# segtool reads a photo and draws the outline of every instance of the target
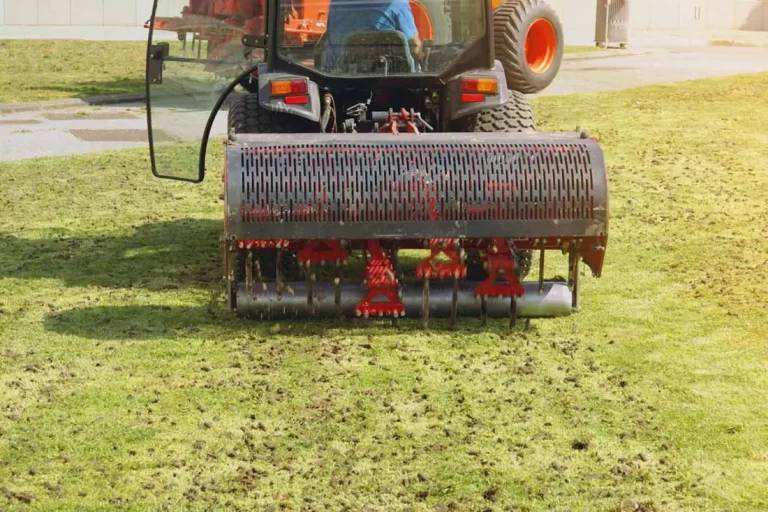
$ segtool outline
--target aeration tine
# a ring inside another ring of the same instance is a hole
[[[545,244],[546,240],[542,240],[541,243],[539,266],[538,294],[540,295],[543,293],[544,287],[544,275],[545,253]]]
[[[425,277],[423,281],[423,287],[422,310],[422,329],[428,329],[429,309],[429,278]]]
[[[253,265],[254,255],[252,251],[248,251],[247,253],[245,265],[245,279],[246,291],[249,296],[253,297],[254,291],[253,269]]]
[[[572,308],[575,312],[579,310],[579,286],[580,254],[578,253],[578,249],[574,247],[573,250],[573,259],[571,272],[572,276],[571,286],[572,292]]]
[[[341,266],[337,261],[336,268],[336,276],[334,280],[335,290],[335,303],[337,311],[338,316],[340,317],[342,316],[341,305],[341,291],[340,286],[342,274],[341,271]]]
[[[306,269],[307,303],[310,314],[314,315],[313,295],[313,291],[312,286],[313,282],[310,264],[308,262]]]
[[[235,270],[237,263],[237,252],[233,250],[227,248],[228,252],[227,256],[228,260],[228,266],[227,273],[226,277],[228,285],[230,289],[234,286],[236,282],[235,275]],[[229,298],[228,300],[230,309],[236,307],[234,299],[233,294],[228,294]]]
[[[277,249],[276,254],[275,270],[276,274],[276,292],[278,300],[282,300],[283,285],[283,281],[281,268],[282,258],[282,249]]]
[[[456,324],[458,300],[458,278],[454,276],[453,283],[451,313],[450,328],[452,331],[456,331]]]

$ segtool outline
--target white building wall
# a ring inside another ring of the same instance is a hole
[[[625,0],[631,3],[631,27],[642,30],[655,29],[727,29],[768,30],[768,0]],[[0,0],[0,25],[40,26],[110,26],[141,27],[150,16],[153,0]],[[549,0],[560,16],[565,27],[567,44],[580,44],[593,38],[595,14],[599,0]],[[158,0],[158,16],[177,16],[188,0]]]
[[[555,10],[563,25],[566,45],[579,45],[590,44],[594,41],[595,23],[597,7],[597,2],[594,0],[548,0],[548,2]]]
[[[40,25],[67,25],[71,23],[71,0],[38,0],[37,5],[37,23]]]
[[[37,0],[29,1],[26,2],[22,0],[7,0],[5,7],[4,23],[10,25],[33,25],[37,24]]]
[[[136,18],[137,24],[142,24],[150,18],[153,1],[151,0],[136,0],[135,5],[135,12],[134,14]]]
[[[725,29],[729,29],[737,25],[736,16],[736,11],[733,6],[733,2],[728,0],[708,0],[706,4],[706,22],[709,28]]]
[[[124,26],[126,25],[133,26],[137,25],[136,16],[136,9],[135,0],[131,1],[115,2],[104,3],[103,24],[107,26]]]
[[[103,0],[77,0],[72,2],[71,1],[72,13],[70,24],[86,26],[103,26],[104,14],[104,4]]]
[[[644,30],[653,29],[732,29],[768,31],[768,0],[629,0],[631,7],[631,24],[632,28]]]
[[[0,25],[43,26],[118,26],[133,27],[142,26],[150,18],[153,0],[0,0]],[[179,14],[183,6],[187,4],[187,0],[158,0],[158,15],[173,16]]]
[[[637,30],[678,29],[733,29],[763,31],[768,31],[768,0],[624,0],[630,3],[630,27]],[[564,27],[566,44],[584,44],[584,41],[593,41],[594,37],[597,6],[604,0],[548,0],[558,13]]]

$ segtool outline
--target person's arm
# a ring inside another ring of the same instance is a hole
[[[410,43],[412,55],[417,59],[422,59],[424,55],[423,44],[419,35],[411,9],[408,0],[399,0],[397,4],[398,8],[396,11],[396,19],[399,30],[405,34]]]
[[[411,43],[411,50],[414,58],[421,60],[424,56],[424,51],[423,44],[418,34],[417,34],[408,41]]]

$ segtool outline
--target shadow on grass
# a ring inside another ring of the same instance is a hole
[[[159,305],[144,305],[140,306],[102,306],[73,309],[48,315],[44,321],[44,326],[47,331],[93,339],[131,339],[135,340],[164,338],[193,335],[205,328],[219,326],[230,328],[235,319],[222,308],[211,307],[174,307]]]
[[[53,91],[66,94],[72,97],[83,99],[94,96],[99,96],[116,94],[139,93],[145,93],[145,82],[141,79],[119,79],[117,80],[95,81],[49,84],[41,84],[37,89],[44,91]]]
[[[0,243],[3,247],[0,257],[0,275],[7,278],[28,279],[56,279],[71,287],[142,288],[155,291],[196,287],[205,288],[216,286],[222,275],[223,257],[218,240],[223,228],[221,221],[187,219],[138,225],[133,234],[123,237],[28,239],[0,235]]]
[[[309,336],[362,327],[372,334],[381,333],[412,332],[419,329],[419,320],[401,319],[393,326],[391,321],[348,319],[332,319],[244,320],[229,311],[222,297],[223,256],[219,239],[223,226],[219,220],[184,219],[139,225],[131,235],[113,237],[29,239],[0,235],[0,277],[26,280],[55,279],[67,287],[98,287],[114,289],[138,288],[152,292],[192,289],[210,291],[194,307],[172,307],[161,305],[94,306],[69,310],[49,315],[45,321],[45,328],[49,331],[98,339],[147,339],[194,335],[203,330],[236,335],[246,332],[262,336],[276,335],[275,324],[280,324],[280,333]],[[490,321],[484,328],[476,318],[461,318],[455,335],[482,332],[512,333],[523,330],[525,323],[522,319],[511,332],[507,320]],[[448,319],[431,319],[430,331],[448,332]],[[355,275],[355,268],[350,268],[345,279]]]
[[[48,315],[43,322],[47,331],[61,334],[101,340],[129,339],[136,340],[182,337],[208,336],[214,333],[218,336],[236,336],[245,334],[267,338],[277,335],[320,336],[360,329],[361,333],[374,335],[389,334],[408,334],[420,330],[419,321],[414,319],[401,319],[395,324],[385,320],[327,319],[249,320],[239,318],[223,304],[212,304],[207,306],[193,307],[174,307],[161,305],[99,306],[74,309]],[[538,329],[533,323],[527,328],[523,319],[511,330],[506,320],[489,320],[487,327],[482,327],[478,319],[460,318],[457,331],[448,331],[448,320],[431,320],[429,332],[433,334],[451,335],[458,337],[474,333],[495,333],[500,335],[515,336],[525,331],[534,332]]]

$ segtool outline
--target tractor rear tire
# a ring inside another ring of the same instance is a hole
[[[263,108],[259,101],[258,94],[246,94],[232,101],[228,114],[228,133],[240,134],[309,133],[319,132],[319,125],[308,120],[294,115],[269,111]],[[284,280],[303,280],[303,274],[295,253],[283,252],[281,259],[281,272]],[[277,255],[276,251],[257,252],[262,275],[266,279],[275,278],[277,270]],[[245,281],[245,254],[241,252],[238,256],[236,272],[236,281]]]
[[[494,35],[494,49],[496,57],[503,64],[508,88],[522,93],[531,94],[538,93],[550,85],[559,71],[563,59],[564,41],[562,25],[554,9],[543,0],[504,0],[493,13]]]
[[[234,100],[231,104],[228,114],[228,129],[230,133],[241,134],[253,134],[312,133],[319,132],[319,124],[291,114],[270,111],[262,107],[259,101],[258,94],[248,93]]]
[[[508,133],[512,132],[523,133],[536,131],[534,115],[530,103],[522,93],[510,89],[508,101],[500,107],[481,111],[480,113],[457,120],[455,131],[466,132]]]
[[[501,107],[482,111],[478,114],[468,117],[460,121],[463,125],[461,131],[468,132],[475,132],[528,133],[536,131],[534,115],[530,104],[525,96],[518,92],[509,90],[509,100]],[[466,262],[468,280],[484,280],[488,277],[484,268],[478,252],[468,252]],[[521,280],[529,274],[531,269],[533,256],[531,251],[522,250],[514,252],[516,259],[518,279]]]

